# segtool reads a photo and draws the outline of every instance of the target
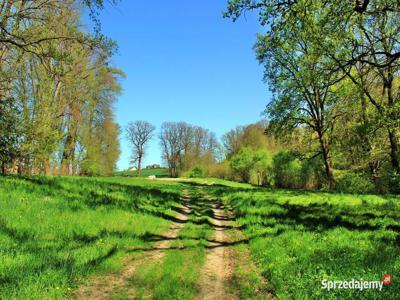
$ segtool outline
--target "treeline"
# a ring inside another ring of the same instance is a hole
[[[171,177],[185,176],[192,177],[199,177],[216,175],[218,167],[218,163],[222,158],[222,148],[217,139],[214,133],[202,127],[189,124],[185,122],[163,122],[158,136],[162,153],[162,158],[169,171]],[[154,137],[155,126],[146,121],[139,120],[129,123],[126,128],[126,137],[132,148],[131,163],[137,165],[138,176],[140,176],[142,164],[142,160],[145,155],[148,142]]]
[[[120,152],[118,140],[119,129],[114,119],[113,105],[121,88],[118,82],[123,73],[110,65],[110,59],[116,49],[115,43],[101,35],[99,31],[99,23],[96,17],[98,10],[103,7],[102,1],[40,0],[36,1],[14,0],[0,1],[0,155],[1,173],[38,174],[89,175],[113,173]],[[94,33],[88,33],[83,24],[81,15],[84,11],[88,12],[94,21]]]
[[[220,146],[214,133],[208,130],[198,126],[194,126],[184,122],[166,122],[162,124],[161,131],[159,136],[163,159],[166,161],[171,176],[175,177],[179,175],[183,175],[187,172],[186,176],[192,177],[200,177],[211,172],[210,168],[217,162]]]
[[[399,145],[400,121],[400,7],[397,0],[355,1],[330,0],[326,1],[277,1],[273,0],[259,1],[235,0],[230,2],[225,16],[236,20],[243,13],[251,10],[259,13],[261,25],[264,25],[265,33],[259,35],[255,48],[258,60],[265,66],[265,79],[273,94],[273,100],[267,105],[266,114],[269,120],[268,131],[281,140],[287,150],[273,161],[280,170],[281,178],[275,184],[292,187],[305,187],[305,165],[311,165],[314,171],[309,174],[322,181],[309,186],[317,188],[323,186],[331,189],[370,192],[400,192],[400,150]]]
[[[390,192],[392,187],[380,185],[386,190],[378,190],[370,175],[350,169],[342,168],[334,168],[335,186],[331,185],[325,169],[323,156],[310,150],[313,145],[308,136],[308,132],[303,128],[297,128],[292,135],[276,136],[276,132],[271,129],[272,125],[266,121],[261,121],[256,123],[237,127],[225,133],[219,142],[214,133],[204,128],[183,122],[164,122],[158,134],[164,165],[168,167],[170,177],[215,177],[269,187],[316,190],[332,190],[357,193]],[[136,165],[140,177],[141,163],[146,153],[146,146],[155,135],[156,127],[145,121],[137,121],[129,123],[126,129],[126,136],[132,147],[132,163]],[[339,151],[336,147],[332,147],[335,151]]]

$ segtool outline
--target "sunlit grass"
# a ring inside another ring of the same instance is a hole
[[[239,222],[250,241],[249,245],[254,259],[273,289],[276,296],[281,299],[396,299],[400,293],[399,281],[400,261],[399,235],[400,223],[399,196],[359,195],[264,189],[245,190],[241,189],[214,188],[214,193],[222,197],[233,206]],[[385,273],[391,274],[394,281],[390,286],[385,286],[382,292],[374,290],[332,290],[328,292],[322,289],[321,280],[349,280],[353,279],[380,280]]]
[[[206,250],[207,240],[211,238],[213,231],[209,225],[205,224],[197,224],[190,222],[198,220],[195,218],[196,212],[200,207],[191,205],[193,211],[188,217],[188,221],[180,231],[176,239],[172,241],[169,246],[170,250],[166,250],[165,254],[161,261],[151,261],[143,263],[139,270],[132,279],[131,285],[136,291],[136,299],[193,299],[198,292],[199,279],[201,270],[206,258]],[[191,204],[196,203],[198,194],[193,192],[192,198],[193,202]]]
[[[88,275],[96,271],[108,272],[118,270],[125,249],[133,247],[149,247],[146,237],[153,234],[159,234],[167,229],[170,222],[160,216],[176,214],[171,208],[178,203],[182,187],[177,183],[173,184],[148,181],[144,179],[97,178],[53,178],[39,177],[21,178],[8,177],[0,179],[0,292],[2,299],[28,299],[61,298],[69,293]]]

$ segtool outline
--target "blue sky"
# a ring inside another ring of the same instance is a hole
[[[107,6],[100,16],[102,24],[102,32],[116,41],[120,49],[113,59],[113,63],[124,71],[128,77],[122,81],[123,93],[119,98],[116,107],[116,120],[124,128],[130,120],[146,120],[157,126],[157,133],[163,121],[185,121],[192,124],[202,126],[216,133],[218,137],[235,126],[251,123],[261,119],[261,114],[270,98],[270,94],[262,80],[262,67],[258,65],[252,47],[256,39],[256,32],[263,32],[257,21],[257,16],[250,14],[234,23],[230,20],[222,18],[222,12],[226,6],[228,0],[169,0],[124,0],[116,7]],[[161,163],[161,153],[157,136],[149,144],[144,164]],[[129,165],[130,149],[123,133],[120,140],[122,153],[118,165],[118,169],[126,169]]]

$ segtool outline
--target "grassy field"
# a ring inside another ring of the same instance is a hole
[[[270,292],[280,299],[399,299],[400,246],[400,198],[395,196],[354,195],[263,189],[216,179],[195,179],[191,181],[162,181],[123,177],[97,178],[33,177],[26,178],[0,177],[0,294],[2,299],[60,299],[72,294],[88,277],[117,272],[123,267],[124,258],[134,249],[150,250],[153,241],[168,230],[181,206],[181,197],[185,189],[191,196],[191,214],[176,238],[170,241],[171,246],[161,261],[144,261],[140,269],[124,288],[116,292],[115,299],[127,299],[130,286],[136,288],[138,298],[171,299],[192,299],[198,291],[199,273],[206,260],[206,245],[211,236],[210,206],[202,195],[206,193],[232,207],[245,239],[231,244],[237,265],[231,284],[244,299],[260,298]],[[323,290],[320,280],[380,280],[384,274],[390,274],[394,281],[380,292],[375,290]],[[252,268],[244,256],[256,263]],[[262,274],[265,281],[261,284],[258,274]]]
[[[213,193],[232,205],[243,230],[248,238],[252,255],[262,273],[268,280],[269,287],[279,299],[397,299],[400,294],[399,278],[400,268],[400,235],[400,198],[395,196],[355,195],[348,195],[312,192],[259,189],[238,189],[222,187],[213,187]],[[322,290],[321,280],[381,280],[384,274],[390,274],[393,280],[392,284],[384,287],[381,292],[371,289],[362,291],[348,289]]]
[[[157,169],[142,169],[141,172],[141,176],[139,177],[147,177],[153,175],[154,175],[158,178],[164,178],[169,177],[169,173],[167,168],[159,168]],[[138,172],[136,171],[119,171],[115,173],[116,176],[131,177],[136,177],[138,176]]]
[[[145,247],[149,245],[147,239],[166,230],[170,224],[169,217],[176,213],[172,210],[180,197],[182,185],[176,183],[147,181],[143,179],[115,178],[94,179],[84,178],[42,178],[38,177],[19,179],[9,177],[0,179],[0,294],[2,299],[26,299],[61,298],[77,286],[82,278],[90,274],[93,270],[108,272],[118,269],[124,249],[136,246]]]

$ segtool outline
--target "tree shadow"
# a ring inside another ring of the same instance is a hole
[[[318,204],[314,203],[306,206],[287,202],[283,203],[278,203],[275,201],[271,200],[263,205],[272,208],[274,207],[279,208],[275,211],[265,213],[262,209],[258,212],[253,211],[250,213],[242,212],[236,217],[243,217],[244,221],[253,219],[257,220],[254,224],[267,225],[274,223],[281,225],[288,225],[294,228],[298,226],[302,228],[302,230],[315,231],[319,232],[341,227],[351,230],[357,230],[359,231],[389,229],[398,232],[400,231],[400,225],[394,216],[392,224],[388,224],[388,215],[384,214],[375,214],[368,211],[360,211],[360,207],[351,211],[325,203]],[[254,223],[244,223],[242,227],[247,228]],[[261,217],[261,221],[259,218],[252,218],[252,216],[257,217]]]

